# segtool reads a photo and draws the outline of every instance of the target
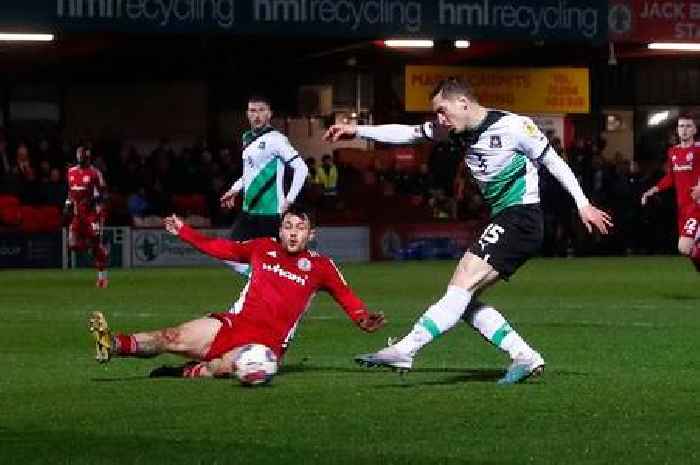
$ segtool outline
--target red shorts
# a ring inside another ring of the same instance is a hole
[[[202,361],[208,361],[219,358],[236,347],[254,343],[265,345],[271,349],[280,360],[283,354],[282,345],[280,341],[276,341],[269,334],[253,326],[236,321],[235,314],[227,312],[220,313],[212,313],[208,316],[219,320],[222,324],[213,341],[209,350]]]
[[[72,220],[69,227],[70,232],[77,240],[93,240],[97,238],[99,233],[99,215],[96,213],[88,213],[81,215],[76,215]]]
[[[678,220],[678,226],[679,236],[695,239],[697,236],[700,225],[700,204],[693,204],[679,211]]]

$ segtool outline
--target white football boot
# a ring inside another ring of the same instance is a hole
[[[391,345],[375,353],[360,354],[354,358],[355,362],[365,367],[388,367],[401,372],[409,371],[412,367],[413,357],[397,350],[395,346]]]
[[[539,353],[533,352],[532,354],[526,355],[521,353],[516,356],[503,378],[502,378],[496,383],[503,385],[520,383],[531,377],[540,375],[543,373],[545,366],[545,362]]]

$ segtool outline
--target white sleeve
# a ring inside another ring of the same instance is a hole
[[[548,146],[546,151],[540,159],[541,164],[546,167],[549,172],[555,177],[573,198],[576,204],[578,209],[582,208],[589,205],[589,201],[583,192],[573,172],[565,161],[556,153],[554,149]]]
[[[308,172],[308,167],[301,157],[297,156],[288,164],[294,171],[293,177],[289,191],[286,196],[287,201],[291,204],[295,201],[305,182]]]
[[[362,138],[390,144],[412,144],[420,142],[426,142],[433,139],[434,129],[434,125],[430,121],[423,124],[412,126],[408,125],[392,124],[372,126],[357,125],[357,136]]]
[[[540,160],[545,154],[550,146],[547,138],[542,133],[533,121],[529,117],[516,116],[517,120],[514,121],[515,127],[514,133],[516,134],[516,146],[530,159],[534,161]]]
[[[279,133],[279,136],[276,140],[275,149],[275,153],[285,164],[289,164],[294,159],[300,156],[296,149],[291,145],[287,137]]]
[[[236,193],[236,194],[240,192],[243,188],[243,178],[242,176],[237,180],[236,180],[229,190],[229,192]]]

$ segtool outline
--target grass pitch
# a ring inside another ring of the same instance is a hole
[[[361,334],[327,296],[319,296],[305,319],[280,373],[269,387],[245,389],[228,380],[148,379],[150,368],[177,361],[174,356],[151,360],[116,359],[104,367],[95,364],[85,316],[94,308],[105,311],[113,328],[129,332],[171,325],[228,306],[243,282],[224,268],[113,271],[109,290],[94,289],[93,271],[0,271],[0,464],[558,464],[699,464],[700,412],[698,397],[700,390],[700,276],[682,258],[629,258],[625,259],[543,259],[530,261],[508,284],[500,284],[485,295],[544,356],[548,364],[543,379],[509,388],[494,384],[508,363],[505,357],[463,324],[422,351],[412,372],[402,378],[389,371],[360,369],[353,364],[352,355],[383,347],[387,336],[404,334],[423,310],[441,295],[452,272],[454,262],[394,263],[344,266],[346,277],[371,308],[384,311],[390,321],[384,331],[373,335]]]

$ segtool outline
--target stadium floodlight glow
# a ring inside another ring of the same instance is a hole
[[[652,127],[657,126],[668,119],[670,113],[667,109],[666,111],[660,111],[653,114],[649,116],[648,121],[648,126]]]
[[[470,41],[466,40],[456,40],[454,43],[455,48],[469,48],[471,44],[470,45]]]
[[[54,40],[54,34],[44,34],[22,33],[0,33],[0,41],[23,42],[50,42]]]
[[[384,41],[384,45],[388,47],[399,48],[431,48],[435,45],[433,40],[411,39],[390,39]]]
[[[700,43],[649,43],[647,47],[652,50],[662,50],[685,51],[700,51]]]

